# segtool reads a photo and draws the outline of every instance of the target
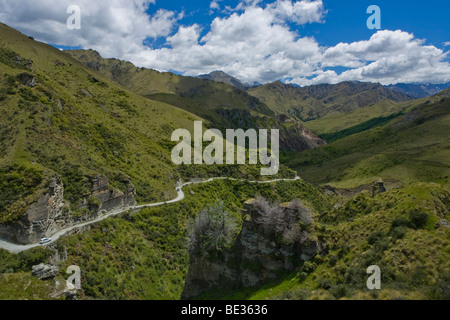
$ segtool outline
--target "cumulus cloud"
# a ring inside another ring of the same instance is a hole
[[[150,18],[146,12],[149,6],[155,3],[155,0],[99,0],[95,1],[83,0],[72,1],[68,0],[23,0],[19,1],[13,0],[0,0],[1,21],[27,34],[32,35],[37,39],[50,43],[66,46],[80,46],[84,48],[91,48],[97,50],[107,57],[117,57],[122,58],[143,50],[143,41],[150,37],[167,37],[174,29],[178,19],[182,18],[180,14],[162,9],[158,11]],[[68,17],[67,8],[75,3],[81,10],[81,30],[68,30],[66,24]]]
[[[194,76],[216,70],[222,70],[244,81],[265,83],[281,79],[285,81],[305,85],[353,80],[379,82],[386,84],[401,82],[449,82],[450,68],[447,52],[430,45],[407,32],[383,30],[374,34],[370,39],[351,43],[340,43],[332,47],[321,47],[314,38],[301,36],[292,26],[313,23],[325,23],[326,11],[322,0],[278,0],[265,5],[259,0],[243,0],[234,8],[224,7],[220,17],[215,17],[209,25],[180,25],[183,13],[161,9],[149,16],[145,11],[154,4],[154,0],[101,0],[96,1],[78,0],[82,15],[82,29],[71,31],[66,28],[67,7],[74,2],[67,0],[0,0],[0,20],[40,40],[55,44],[95,49],[106,57],[114,57],[131,61],[137,65],[160,70],[176,70],[186,75]],[[164,47],[153,48],[145,45],[160,37],[166,42]],[[211,13],[220,10],[222,3],[218,0],[213,0],[210,4]],[[338,73],[338,69],[347,71]]]
[[[268,6],[266,10],[270,10],[275,17],[277,22],[282,22],[288,20],[296,23],[302,25],[308,23],[321,22],[326,11],[325,12],[322,0],[318,1],[311,1],[307,0],[295,2],[288,0],[279,0],[274,3]]]

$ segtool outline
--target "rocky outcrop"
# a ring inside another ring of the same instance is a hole
[[[303,125],[301,123],[297,122],[297,130],[299,130],[301,134],[311,149],[318,148],[318,147],[326,145],[327,143],[322,139],[317,136],[309,130]]]
[[[0,238],[12,242],[22,244],[36,243],[42,238],[51,235],[59,230],[67,224],[67,218],[68,208],[65,206],[63,197],[64,193],[64,188],[60,177],[54,177],[51,182],[48,188],[48,193],[43,196],[35,203],[31,205],[24,216],[19,220],[10,224],[4,225],[0,225]]]
[[[18,76],[18,80],[24,85],[30,88],[32,88],[36,86],[37,84],[36,78],[34,76],[27,73],[23,73]]]
[[[378,179],[376,183],[373,184],[372,189],[372,197],[373,197],[379,194],[384,193],[388,190],[386,188],[384,182],[382,179]]]
[[[136,205],[136,189],[128,177],[124,177],[123,183],[127,186],[127,190],[124,192],[110,187],[108,178],[102,175],[91,177],[91,193],[85,197],[83,202],[80,205],[80,207],[89,208],[90,210],[107,211],[113,210],[113,209]],[[98,201],[92,201],[92,199],[96,199]]]
[[[48,193],[41,197],[36,203],[32,204],[25,214],[17,221],[7,224],[0,224],[0,238],[12,243],[25,244],[36,243],[42,238],[51,236],[61,230],[79,223],[88,221],[97,218],[100,213],[119,208],[136,205],[136,189],[127,176],[126,184],[129,188],[124,192],[115,189],[110,187],[108,179],[105,176],[99,175],[92,178],[91,182],[92,186],[90,194],[86,195],[83,201],[79,205],[80,209],[88,209],[90,213],[83,215],[74,215],[70,210],[70,206],[64,202],[64,188],[63,183],[60,177],[54,177],[48,187]]]
[[[32,273],[33,275],[41,280],[51,279],[57,276],[59,271],[59,267],[50,265],[47,265],[43,263],[41,263],[41,264],[33,266],[32,269]]]
[[[190,267],[186,278],[185,285],[182,295],[183,300],[197,297],[206,292],[218,289],[236,289],[252,287],[261,285],[268,281],[277,279],[281,273],[294,271],[302,262],[311,260],[315,256],[320,253],[321,248],[319,243],[310,239],[307,231],[299,230],[293,241],[283,241],[273,233],[267,230],[261,222],[261,213],[254,200],[246,201],[243,211],[244,220],[242,229],[232,249],[221,253],[216,256],[190,254]],[[286,205],[283,210],[291,210]]]

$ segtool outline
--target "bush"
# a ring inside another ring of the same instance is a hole
[[[403,226],[398,226],[391,230],[391,233],[390,233],[393,238],[394,241],[398,239],[403,239],[407,232],[407,227]]]
[[[290,203],[287,208],[282,206],[278,203],[271,205],[268,200],[259,196],[254,204],[260,215],[257,220],[257,223],[262,226],[265,234],[270,237],[276,239],[281,239],[286,244],[298,244],[304,242],[308,236],[309,229],[313,221],[310,210],[301,204],[300,200],[297,199]]]
[[[417,230],[423,228],[426,224],[428,220],[429,215],[428,213],[415,210],[409,212],[409,217],[410,227]]]
[[[350,290],[349,289],[346,285],[341,284],[339,285],[335,285],[330,288],[329,291],[336,299],[340,299],[349,295],[350,294]]]
[[[332,283],[331,279],[327,278],[326,278],[319,280],[319,287],[322,289],[328,290],[329,289],[332,287]]]
[[[236,222],[229,212],[225,210],[223,202],[217,204],[200,212],[191,229],[189,240],[189,252],[200,255],[212,254],[223,251],[225,249],[230,247],[233,242],[238,231],[238,227]]]

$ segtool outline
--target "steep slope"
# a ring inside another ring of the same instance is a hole
[[[256,88],[248,89],[249,94],[258,98],[269,106],[272,110],[278,114],[282,113],[290,115],[304,121],[309,121],[346,114],[350,113],[361,108],[372,106],[377,104],[382,104],[387,107],[394,105],[399,102],[412,100],[412,98],[402,93],[395,92],[388,89],[379,84],[354,82],[345,82],[334,85],[325,84],[301,88],[276,82]],[[378,115],[374,112],[374,117]]]
[[[172,199],[176,194],[174,186],[179,176],[170,158],[171,146],[170,138],[173,130],[181,127],[190,128],[198,117],[170,105],[145,99],[98,75],[53,47],[35,41],[1,23],[0,28],[0,108],[2,116],[0,120],[0,195],[0,223],[10,223],[22,217],[27,220],[21,225],[31,223],[29,231],[34,234],[15,240],[30,241],[47,232],[58,216],[62,224],[79,219],[88,219],[100,210],[141,201]],[[43,222],[38,231],[32,227],[35,221]],[[4,237],[8,233],[2,228],[1,232]],[[7,227],[8,232],[15,229]]]
[[[378,178],[403,183],[422,181],[449,184],[450,168],[449,138],[450,132],[450,88],[426,101],[420,103],[404,114],[381,126],[337,140],[322,148],[300,154],[292,155],[289,165],[296,169],[302,177],[311,182],[322,184],[330,184],[337,187],[352,188],[370,183]]]
[[[194,121],[202,119],[175,106],[142,97],[88,68],[59,50],[34,40],[2,24],[0,28],[0,63],[2,70],[0,77],[0,110],[2,114],[0,121],[0,237],[5,240],[25,244],[37,242],[41,237],[50,235],[68,226],[94,218],[106,211],[134,205],[137,201],[146,203],[170,200],[176,197],[175,185],[181,180],[228,175],[251,178],[260,178],[258,166],[174,166],[171,157],[172,148],[177,144],[171,141],[172,132],[183,127],[193,132]],[[309,144],[302,138],[288,146],[295,150],[309,148]],[[278,173],[293,175],[285,166]],[[268,117],[275,123],[277,119]]]
[[[97,52],[90,50],[77,50],[64,52],[93,70],[115,81],[136,93],[152,100],[171,104],[208,120],[207,126],[223,130],[231,128],[236,129],[280,129],[280,146],[283,150],[296,151],[301,151],[322,145],[325,143],[299,123],[277,118],[272,110],[258,99],[235,87],[219,82],[196,78],[179,76],[171,73],[161,73],[153,70],[138,68],[131,63],[114,59],[103,59]]]

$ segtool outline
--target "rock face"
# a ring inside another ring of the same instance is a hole
[[[299,231],[301,234],[298,241],[287,244],[269,235],[258,221],[260,214],[253,200],[246,202],[243,212],[245,219],[242,229],[232,249],[222,253],[217,257],[213,258],[206,256],[190,255],[190,266],[181,299],[188,299],[200,296],[203,293],[217,289],[235,289],[246,288],[260,285],[268,281],[278,278],[280,273],[294,271],[302,262],[311,260],[316,255],[320,253],[321,248],[319,243],[310,239],[307,231]]]
[[[103,175],[93,176],[91,193],[85,197],[84,201],[80,204],[79,208],[88,208],[92,214],[81,216],[76,216],[71,213],[69,205],[64,202],[64,188],[63,183],[60,177],[54,177],[48,188],[48,193],[43,196],[27,210],[26,214],[21,219],[10,224],[4,225],[0,224],[0,238],[9,242],[21,244],[25,244],[36,243],[44,237],[48,237],[63,229],[74,225],[78,223],[88,221],[97,218],[100,212],[107,211],[128,206],[134,206],[136,203],[136,191],[132,183],[128,180],[128,188],[126,193],[110,188],[108,179]]]
[[[386,192],[387,190],[385,186],[384,181],[380,179],[378,179],[376,183],[373,185],[372,190],[372,197],[373,197],[379,194]]]
[[[19,81],[26,86],[32,88],[36,86],[37,82],[35,77],[27,73],[23,73],[18,76]]]
[[[127,177],[127,181],[128,188],[125,193],[119,190],[110,188],[109,181],[106,176],[100,175],[94,176],[91,181],[92,185],[91,193],[88,197],[93,197],[97,199],[100,203],[100,207],[97,209],[108,211],[117,208],[136,205],[136,190],[134,186]],[[85,202],[83,205],[89,204]],[[89,202],[89,199],[84,200]]]
[[[0,238],[4,239],[8,241],[23,244],[36,243],[43,237],[45,237],[57,231],[62,227],[67,224],[67,213],[68,209],[65,210],[65,205],[63,199],[64,189],[62,181],[59,177],[54,177],[48,188],[48,193],[42,197],[28,209],[25,215],[19,220],[11,224],[5,225],[0,225]]]
[[[60,269],[56,266],[48,265],[46,265],[42,263],[41,264],[33,266],[32,269],[32,273],[33,275],[41,280],[51,279],[57,276]]]

